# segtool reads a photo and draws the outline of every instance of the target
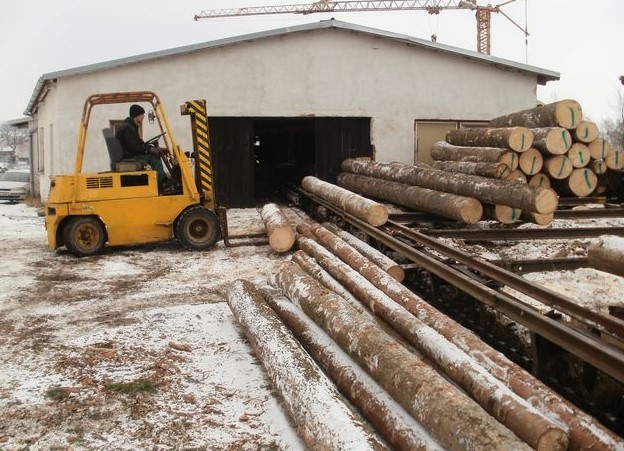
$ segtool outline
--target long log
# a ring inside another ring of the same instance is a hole
[[[503,163],[478,162],[458,161],[433,161],[431,164],[432,167],[439,170],[443,170],[447,172],[460,173],[476,175],[484,177],[496,178],[501,179],[506,177],[510,172],[509,167]]]
[[[588,248],[588,261],[591,266],[596,269],[614,274],[619,276],[624,277],[624,238],[615,236],[604,235],[591,242]]]
[[[279,253],[286,252],[293,246],[295,239],[295,232],[288,220],[278,205],[273,203],[269,203],[264,205],[261,211],[261,217],[265,225],[269,239],[269,245],[274,251]]]
[[[546,174],[553,179],[561,180],[569,177],[573,170],[574,169],[569,159],[564,155],[555,155],[546,159],[544,165],[543,169]]]
[[[519,111],[495,118],[489,122],[489,126],[494,127],[502,127],[521,126],[530,128],[549,127],[555,126],[569,129],[573,129],[577,127],[582,119],[582,109],[579,103],[571,99],[567,99],[553,103]]]
[[[300,436],[308,447],[315,449],[350,449],[356,451],[360,449],[382,450],[386,448],[367,424],[352,410],[344,402],[342,396],[296,340],[274,312],[266,303],[263,297],[251,283],[243,280],[237,280],[228,292],[228,304],[242,327],[258,358],[262,363],[275,387],[282,396],[287,410],[294,422]]]
[[[573,143],[572,138],[568,130],[560,127],[547,127],[541,128],[532,129],[534,136],[533,146],[546,154],[555,155],[565,154]]]
[[[363,241],[346,231],[341,229],[333,223],[324,223],[324,227],[342,239],[363,255],[381,268],[399,282],[403,281],[405,277],[405,273],[402,267],[394,261],[378,250],[372,247]]]
[[[574,168],[582,168],[588,165],[590,161],[591,157],[590,153],[589,148],[586,144],[575,142],[569,149],[566,154]]]
[[[266,288],[262,290],[267,302],[289,328],[304,347],[336,384],[338,388],[361,412],[394,449],[406,451],[415,450],[439,450],[443,449],[427,431],[416,421],[395,401],[366,373],[359,368],[353,361],[326,333],[280,292]]]
[[[512,170],[517,169],[518,159],[517,153],[509,149],[492,147],[478,147],[456,146],[450,144],[445,141],[441,141],[434,143],[431,149],[431,156],[434,160],[443,161],[489,162],[492,163],[504,163]]]
[[[270,283],[278,287],[312,319],[346,352],[364,368],[398,403],[417,420],[445,447],[451,449],[501,449],[529,449],[507,429],[490,416],[466,395],[385,333],[375,324],[356,314],[353,309],[339,297],[325,289],[304,273],[293,262],[285,262],[273,276]]]
[[[573,170],[569,177],[564,180],[556,181],[553,182],[558,191],[565,194],[570,194],[577,197],[584,197],[588,196],[595,191],[598,181],[596,173],[589,168],[579,168]]]
[[[313,256],[328,271],[344,285],[349,287],[360,300],[383,319],[394,327],[401,335],[426,356],[443,372],[499,421],[534,448],[539,449],[565,449],[568,443],[566,434],[558,427],[546,419],[493,376],[482,368],[477,362],[444,338],[440,334],[423,323],[379,290],[360,274],[319,244],[304,237],[298,241],[301,249]],[[335,237],[335,246],[342,246],[347,249],[348,244]],[[354,255],[355,249],[349,249],[350,254]]]
[[[540,172],[543,166],[543,157],[541,153],[538,149],[533,148],[529,148],[524,152],[519,155],[519,169],[525,174],[529,176],[535,175],[535,174]]]
[[[323,181],[315,177],[307,176],[301,182],[302,187],[308,191],[342,208],[348,212],[374,226],[381,226],[388,220],[388,212],[386,207],[371,200],[332,184]]]
[[[612,170],[619,170],[624,169],[624,149],[612,148],[611,150],[604,159],[605,162],[608,168]]]
[[[337,178],[337,183],[346,189],[388,201],[403,206],[435,214],[443,217],[470,224],[474,224],[480,220],[482,215],[482,207],[479,201],[469,197],[437,191],[417,186],[412,186],[388,180],[372,177],[368,177],[350,173],[340,173]]]
[[[612,151],[612,147],[609,142],[602,138],[598,138],[587,145],[589,149],[590,154],[593,159],[603,159]]]
[[[342,164],[342,169],[348,172],[395,181],[401,183],[420,186],[426,188],[474,198],[486,203],[506,205],[524,210],[542,213],[551,213],[557,208],[558,198],[554,190],[547,188],[534,188],[525,184],[509,182],[464,174],[450,174],[443,171],[436,170],[427,165],[411,166],[395,163],[380,163],[369,160],[359,159],[345,159]]]
[[[509,148],[518,152],[523,152],[531,147],[533,140],[533,134],[530,129],[523,127],[508,127],[504,128],[468,128],[448,131],[446,141],[453,145],[477,147],[488,147]]]
[[[600,424],[597,420],[556,394],[533,376],[482,341],[472,332],[455,322],[389,276],[379,268],[362,258],[355,255],[343,258],[340,254],[342,249],[332,245],[331,233],[318,225],[310,228],[321,243],[342,260],[349,259],[349,265],[369,280],[379,289],[419,319],[437,331],[463,351],[470,355],[497,378],[508,385],[511,389],[549,417],[568,427],[569,431],[571,449],[588,449],[605,451],[624,447],[624,441]]]
[[[573,130],[572,134],[575,141],[585,143],[589,143],[593,141],[599,137],[599,130],[597,126],[594,122],[586,120],[581,120],[578,126]]]

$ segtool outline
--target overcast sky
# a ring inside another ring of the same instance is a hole
[[[0,122],[21,117],[31,97],[38,78],[43,74],[100,62],[232,36],[329,19],[332,15],[282,15],[193,20],[195,14],[207,9],[301,3],[306,0],[188,0],[184,1],[144,0],[110,0],[103,2],[74,0],[34,1],[24,0],[20,2],[0,1]],[[525,22],[525,4],[529,35],[527,47],[523,33],[501,14],[492,14],[492,55],[559,72],[562,80],[538,88],[538,99],[546,103],[571,97],[581,103],[586,117],[599,123],[605,119],[617,117],[617,95],[624,90],[618,79],[624,72],[624,0],[517,0],[501,9],[524,28]],[[476,51],[476,20],[472,11],[448,10],[432,16],[423,11],[347,13],[333,13],[335,19],[427,39],[436,33],[438,42]]]

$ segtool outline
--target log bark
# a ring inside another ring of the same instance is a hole
[[[553,103],[519,111],[495,118],[490,121],[489,126],[494,127],[500,127],[521,126],[530,128],[549,127],[562,127],[568,129],[573,129],[577,127],[582,119],[582,109],[579,103],[571,99],[567,99]]]
[[[348,172],[386,179],[398,182],[474,198],[486,203],[507,205],[524,210],[542,213],[550,213],[556,209],[558,202],[557,194],[549,188],[536,188],[523,184],[463,174],[451,174],[433,169],[429,166],[423,165],[408,166],[397,163],[384,164],[362,159],[347,159],[342,162],[342,169]]]
[[[539,410],[563,424],[567,425],[569,429],[571,449],[598,449],[606,451],[623,447],[624,441],[599,423],[596,419],[588,415],[555,393],[519,366],[509,361],[504,355],[490,347],[470,331],[437,310],[401,284],[395,281],[379,268],[364,259],[359,260],[354,256],[352,267],[392,299],[426,324],[436,330],[459,348],[474,358],[500,380],[504,382],[515,392],[528,401]],[[330,246],[332,242],[327,235],[331,233],[318,226],[311,229],[322,244],[342,259],[339,248]]]
[[[611,152],[607,154],[604,160],[608,168],[612,170],[619,170],[624,169],[624,149],[612,148]]]
[[[517,182],[525,184],[529,183],[528,182],[526,175],[519,169],[510,172],[504,179],[505,180]]]
[[[261,211],[261,216],[266,228],[269,239],[269,246],[276,252],[280,253],[289,251],[295,242],[295,233],[288,220],[278,205],[272,203],[264,205]]]
[[[544,166],[544,171],[547,175],[553,179],[557,179],[559,180],[567,178],[571,174],[574,169],[569,159],[564,155],[556,155],[550,157],[546,159]]]
[[[592,159],[588,166],[588,168],[596,174],[601,175],[606,173],[608,169],[608,167],[605,161],[603,160],[596,160]]]
[[[599,137],[599,130],[597,126],[594,122],[585,120],[581,120],[579,124],[576,128],[572,133],[575,141],[585,143],[589,143],[593,141]]]
[[[568,130],[560,127],[546,127],[542,128],[532,129],[534,136],[533,146],[546,154],[555,155],[565,154],[572,145],[572,138]]]
[[[538,173],[533,176],[528,180],[528,184],[533,187],[537,187],[550,188],[551,186],[551,181],[549,177],[545,174],[543,173]]]
[[[612,148],[609,142],[602,138],[598,138],[587,145],[589,149],[590,154],[593,159],[603,159],[611,152]]]
[[[531,147],[533,139],[533,134],[530,129],[523,127],[508,127],[504,128],[468,128],[456,130],[452,130],[447,133],[446,140],[451,144],[460,146],[481,147],[488,147],[509,148],[518,152],[523,152]]]
[[[619,276],[624,277],[624,238],[615,236],[610,236],[606,235],[600,237],[596,240],[591,242],[588,248],[588,261],[591,266],[596,269],[614,274]]]
[[[363,372],[351,358],[321,329],[286,297],[276,290],[264,289],[262,291],[268,303],[293,333],[298,340],[335,383],[338,388],[361,412],[394,449],[403,451],[418,450],[439,450],[443,449],[430,434],[378,385],[367,373]]]
[[[331,223],[324,223],[324,227],[342,239],[360,253],[378,266],[399,282],[403,281],[405,277],[405,273],[402,267],[384,254],[348,232]]]
[[[431,149],[431,155],[434,160],[443,161],[489,162],[492,163],[504,163],[512,170],[517,169],[518,159],[516,152],[509,149],[490,147],[475,147],[455,146],[443,141],[439,141],[434,144]]]
[[[589,149],[587,145],[582,143],[576,142],[571,147],[566,154],[574,168],[582,168],[588,165],[590,161],[591,157]]]
[[[553,213],[546,214],[542,214],[531,212],[522,212],[522,220],[526,222],[530,222],[539,225],[548,225],[553,221],[554,217]]]
[[[502,205],[496,205],[484,204],[484,218],[494,220],[504,224],[511,224],[520,220],[522,214],[522,210],[515,208]]]
[[[432,161],[431,166],[436,169],[448,172],[470,174],[485,177],[503,179],[511,172],[507,165],[503,163],[477,162],[459,161]]]
[[[543,157],[540,151],[532,147],[528,149],[524,152],[519,155],[519,160],[518,165],[520,170],[525,174],[529,176],[535,175],[540,172],[543,166]]]
[[[307,276],[291,261],[282,265],[277,273],[272,276],[272,283],[280,288],[291,299],[345,351],[364,368],[383,388],[417,420],[445,447],[451,449],[529,449],[521,441],[484,411],[473,401],[381,330],[378,326],[356,314],[339,297],[328,291]]]
[[[275,387],[282,396],[287,410],[294,422],[300,436],[308,447],[315,449],[366,449],[381,450],[386,448],[379,440],[369,426],[360,419],[358,415],[349,408],[338,391],[295,339],[279,318],[266,303],[263,297],[251,283],[238,279],[228,293],[228,303],[238,321],[241,325],[258,358],[262,363]]]
[[[302,187],[308,191],[342,208],[348,212],[374,226],[381,226],[388,220],[388,212],[386,207],[371,200],[329,183],[323,181],[315,177],[307,176],[302,181]]]
[[[337,179],[338,184],[346,189],[388,201],[403,206],[435,214],[443,217],[470,224],[474,224],[481,219],[482,211],[481,203],[477,200],[469,197],[452,194],[377,178],[364,176],[348,173],[340,173]]]

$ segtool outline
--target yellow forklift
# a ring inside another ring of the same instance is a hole
[[[190,116],[194,150],[195,172],[188,154],[182,151],[175,140],[161,102],[156,93],[145,91],[92,95],[86,100],[80,126],[74,174],[52,176],[45,212],[45,222],[49,247],[53,250],[64,246],[74,255],[85,256],[98,254],[106,246],[135,245],[165,241],[175,238],[188,250],[207,250],[221,238],[223,223],[227,246],[227,220],[225,209],[218,209],[216,205],[205,100],[187,101],[181,107],[181,114]],[[122,103],[149,103],[153,110],[148,113],[150,122],[157,121],[161,133],[145,142],[153,145],[162,137],[169,152],[163,159],[170,176],[170,191],[159,193],[156,172],[139,161],[123,160],[120,146],[111,129],[103,129],[102,147],[106,143],[111,163],[111,171],[94,173],[83,173],[82,168],[89,121],[93,106]]]

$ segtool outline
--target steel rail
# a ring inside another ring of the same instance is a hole
[[[624,351],[609,346],[592,336],[570,326],[559,322],[540,313],[535,309],[508,295],[481,284],[469,276],[398,239],[381,229],[372,226],[324,200],[304,191],[309,198],[340,216],[347,222],[441,278],[445,280],[479,301],[499,311],[512,319],[609,375],[619,382],[624,384]]]
[[[537,259],[518,259],[488,260],[492,263],[498,266],[517,273],[523,274],[533,272],[555,271],[572,270],[589,266],[588,261],[586,257],[571,257],[567,258]]]
[[[624,217],[624,208],[620,207],[616,207],[612,208],[602,208],[578,210],[566,209],[554,211],[554,217],[557,219],[580,219],[603,218]]]
[[[579,228],[544,228],[514,229],[508,228],[491,230],[489,229],[421,229],[421,232],[431,237],[446,238],[457,238],[466,241],[511,240],[565,239],[576,238],[593,238],[605,235],[609,235],[624,236],[624,227],[583,227]]]

